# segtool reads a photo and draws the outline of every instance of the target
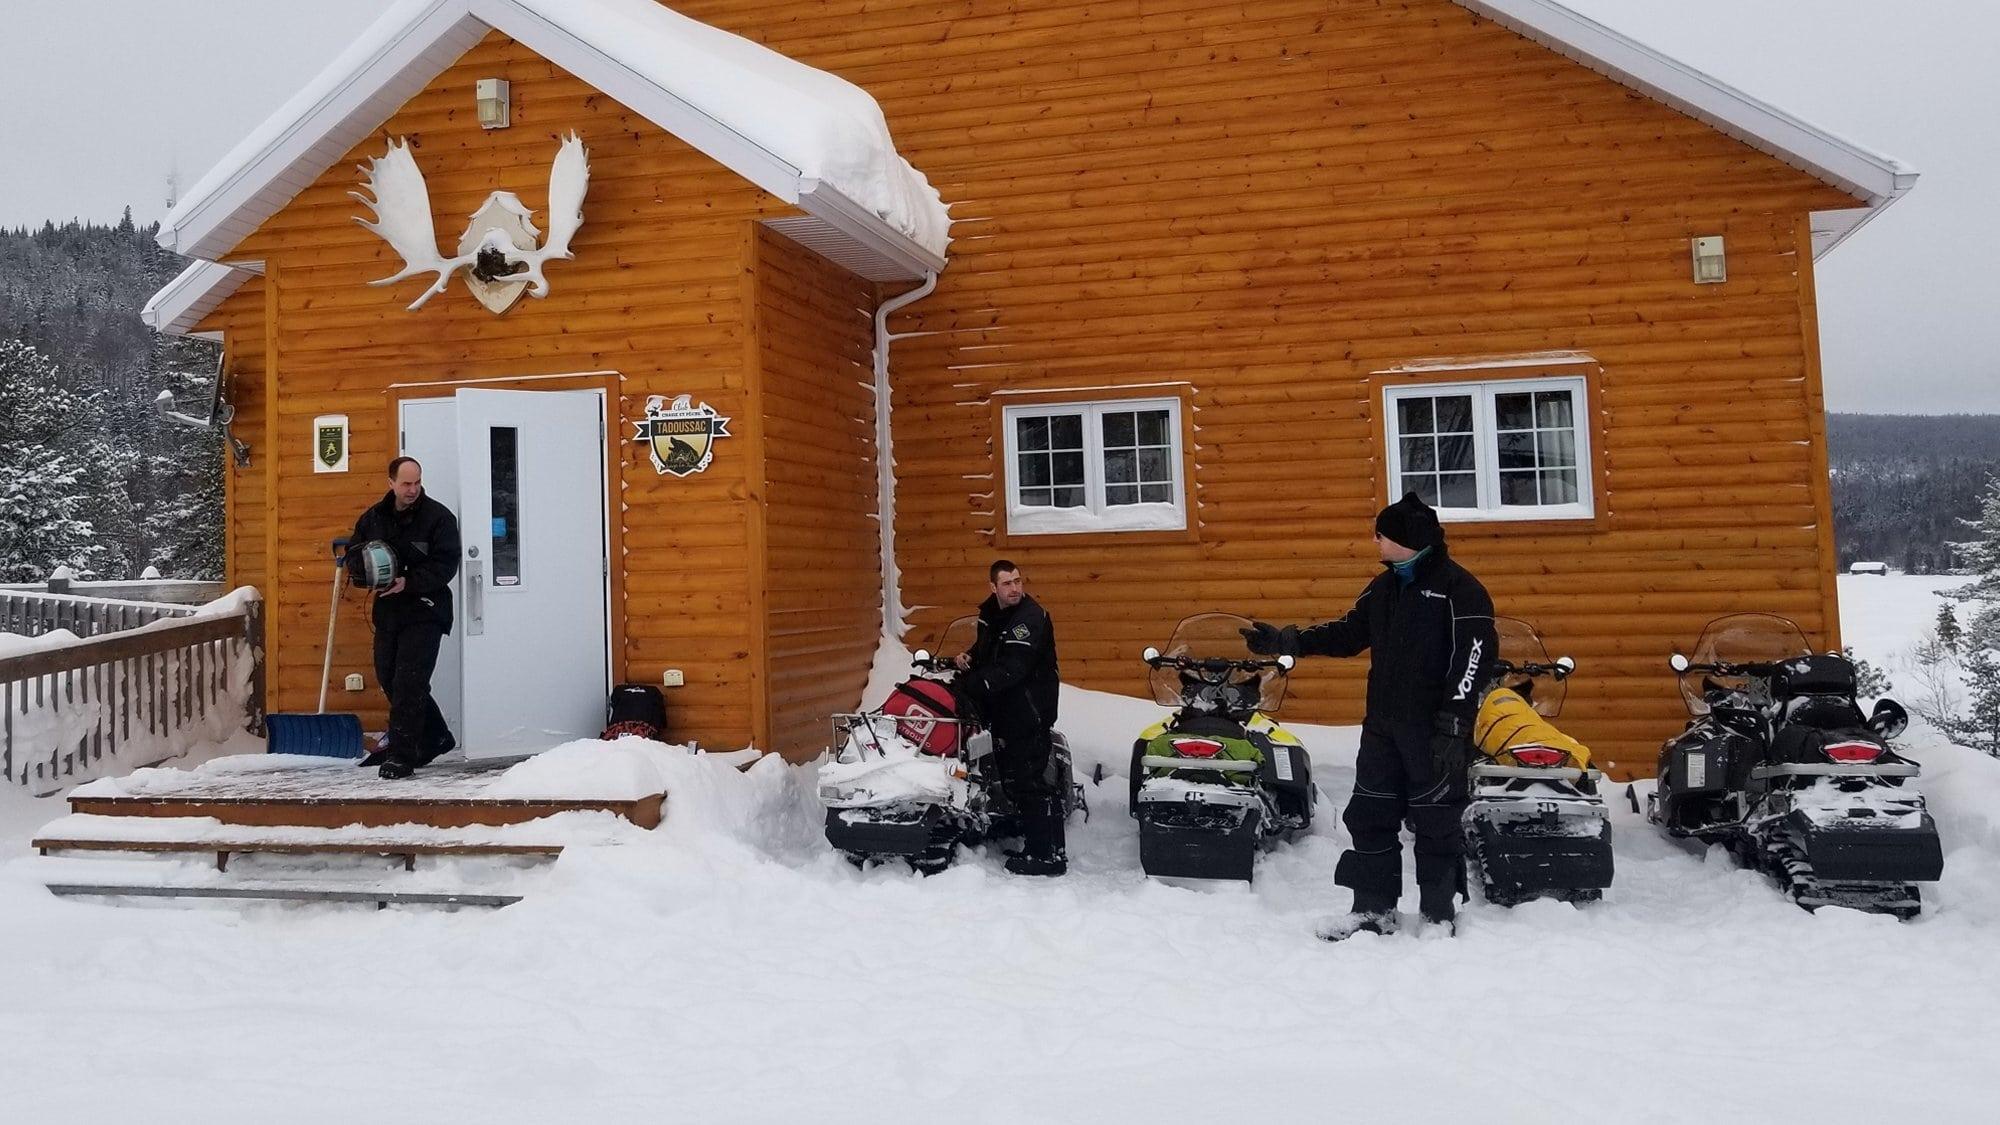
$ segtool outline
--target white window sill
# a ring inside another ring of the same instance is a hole
[[[1495,522],[1525,522],[1563,520],[1581,521],[1593,519],[1596,515],[1591,508],[1581,505],[1562,505],[1558,506],[1514,507],[1488,509],[1442,508],[1436,511],[1441,523]]]
[[[1185,514],[1179,505],[1164,502],[1115,506],[1100,514],[1085,508],[1051,508],[1010,506],[1007,515],[1007,531],[1009,535],[1147,531],[1185,531],[1187,526]]]

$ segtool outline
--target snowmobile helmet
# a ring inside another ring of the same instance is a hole
[[[1378,515],[1375,525],[1375,533],[1408,549],[1419,551],[1444,544],[1444,533],[1435,511],[1414,492],[1409,492],[1401,499],[1383,509]]]
[[[400,574],[400,566],[393,549],[382,540],[372,540],[350,550],[347,561],[351,579],[355,585],[374,590],[383,590],[394,584]]]

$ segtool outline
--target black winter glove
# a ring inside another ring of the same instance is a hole
[[[1262,622],[1256,622],[1249,628],[1239,630],[1243,637],[1250,652],[1259,655],[1287,655],[1296,657],[1300,650],[1299,631],[1297,627],[1289,625],[1281,628]]]
[[[1467,769],[1471,747],[1469,727],[1461,718],[1440,714],[1435,722],[1435,730],[1431,742],[1433,780],[1452,778],[1462,774]]]

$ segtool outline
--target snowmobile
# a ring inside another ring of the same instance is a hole
[[[1017,818],[1000,785],[995,735],[984,725],[971,701],[955,687],[958,654],[968,651],[977,634],[977,617],[966,616],[949,623],[935,650],[918,650],[913,657],[914,675],[895,687],[879,710],[832,716],[836,759],[820,769],[818,795],[826,811],[825,830],[829,843],[858,866],[900,859],[922,874],[933,874],[951,866],[960,844],[971,846],[1019,834]],[[1048,776],[1054,791],[1064,795],[1064,819],[1085,805],[1081,786],[1072,781],[1071,749],[1062,733],[1053,731]]]
[[[1609,815],[1598,789],[1602,774],[1590,766],[1589,750],[1548,723],[1559,715],[1574,662],[1566,656],[1551,662],[1535,629],[1524,621],[1502,617],[1494,619],[1500,645],[1492,679],[1473,725],[1477,754],[1469,765],[1469,802],[1463,816],[1468,874],[1481,885],[1486,901],[1508,907],[1540,896],[1576,902],[1596,901],[1612,880],[1613,867]]]
[[[1152,877],[1251,880],[1257,852],[1311,827],[1314,800],[1309,759],[1303,745],[1270,716],[1281,707],[1293,656],[1260,657],[1249,653],[1242,632],[1253,622],[1232,614],[1206,613],[1185,618],[1174,631],[1165,653],[1150,647],[1144,654],[1156,702],[1176,709],[1134,741],[1130,768],[1131,814],[1139,821],[1142,867]]]
[[[1920,883],[1939,879],[1943,863],[1939,834],[1916,783],[1920,768],[1889,745],[1907,727],[1907,712],[1893,700],[1881,699],[1866,718],[1858,705],[1855,666],[1839,653],[1815,654],[1795,622],[1770,614],[1748,613],[1719,617],[1704,630],[1692,659],[1677,653],[1670,659],[1692,718],[1684,732],[1664,743],[1647,815],[1671,836],[1725,845],[1741,863],[1774,876],[1799,905],[1809,910],[1832,904],[1907,919],[1921,911]]]

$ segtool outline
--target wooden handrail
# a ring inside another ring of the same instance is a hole
[[[57,647],[0,658],[0,682],[62,673],[127,659],[169,652],[197,644],[237,638],[249,639],[250,615],[245,610],[223,616],[177,619],[136,629],[84,639]]]

